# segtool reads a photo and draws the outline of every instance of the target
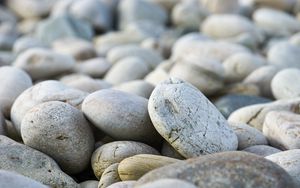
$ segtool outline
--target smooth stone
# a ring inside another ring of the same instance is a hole
[[[119,175],[121,180],[124,181],[133,180],[137,180],[142,177],[146,173],[158,168],[177,162],[181,161],[180,160],[168,157],[156,155],[146,154],[138,154],[140,155],[135,155],[124,159],[119,163],[118,170]]]
[[[258,8],[253,14],[253,20],[255,24],[269,35],[272,36],[276,37],[280,37],[289,36],[295,33],[300,31],[300,22],[294,17],[285,12],[269,8]]]
[[[13,171],[20,174],[33,179],[42,183],[49,186],[59,188],[80,188],[80,186],[69,176],[62,171],[60,169],[57,163],[53,159],[41,152],[24,145],[16,142],[7,137],[0,135],[0,169],[4,170]]]
[[[120,162],[124,159],[131,156],[139,154],[154,154],[158,155],[159,153],[153,148],[145,144],[139,142],[129,141],[115,141],[103,145],[94,151],[93,156],[92,154],[91,162],[94,173],[99,180],[101,176],[106,168],[115,163],[119,163]]]
[[[141,59],[145,61],[148,65],[150,69],[153,69],[159,64],[163,61],[162,57],[156,52],[152,50],[143,48],[136,45],[122,45],[111,49],[108,53],[107,56],[107,60],[112,63],[115,63],[127,57],[136,57]]]
[[[297,186],[300,186],[300,149],[294,149],[292,150],[284,151],[267,156],[265,158],[277,164],[282,167],[285,171],[289,173],[291,177],[293,177],[294,180]]]
[[[258,130],[246,124],[242,123],[237,123],[229,122],[230,127],[231,127],[237,136],[238,138],[238,149],[241,150],[256,145],[268,145],[268,142],[265,136]]]
[[[134,188],[134,187],[136,183],[136,181],[121,181],[123,182],[118,182],[111,185],[106,188]]]
[[[115,86],[114,89],[126,92],[137,95],[143,97],[147,99],[149,98],[152,92],[155,87],[154,85],[150,83],[143,80],[133,80],[135,81],[131,81],[120,84]]]
[[[214,188],[221,187],[225,188],[234,187],[234,188],[245,187],[249,185],[256,187],[266,188],[271,187],[277,188],[284,187],[295,187],[291,176],[276,164],[259,156],[245,152],[235,151],[233,152],[224,152],[207,155],[184,161],[179,162],[156,169],[146,174],[138,180],[137,185],[144,184],[155,180],[167,178],[178,178],[194,184],[198,187],[209,187]]]
[[[283,68],[300,68],[299,62],[296,60],[300,58],[300,47],[296,45],[291,44],[287,42],[279,42],[271,47],[267,54],[267,59],[271,65],[274,65]]]
[[[222,14],[223,13],[237,13],[239,9],[239,1],[237,0],[227,0],[226,2],[222,0],[199,0],[200,3],[212,13]]]
[[[20,31],[20,33],[28,35],[32,35],[33,32],[34,34],[35,29],[41,20],[41,18],[35,17],[36,18],[31,18],[23,20],[20,20],[20,21],[17,26],[19,31]]]
[[[1,112],[0,115],[0,135],[6,135],[7,133],[7,127],[5,119],[3,115],[2,114]]]
[[[149,73],[144,79],[146,81],[156,86],[157,85],[161,82],[169,78],[170,77],[167,71],[166,71],[161,68],[156,68],[156,69]]]
[[[142,79],[151,71],[146,62],[142,59],[138,57],[132,56],[128,57],[127,57],[120,60],[112,66],[110,70],[105,74],[104,80],[115,85],[127,82],[129,81]]]
[[[282,10],[285,11],[289,11],[293,9],[296,4],[297,0],[250,0],[251,3],[257,7],[270,7],[276,9]]]
[[[224,88],[222,89],[217,93],[216,92],[216,96],[220,96],[233,94],[240,95],[256,96],[260,96],[260,90],[258,86],[254,84],[242,83],[235,83],[231,84],[224,84]]]
[[[265,65],[267,66],[263,66],[255,70],[246,77],[243,81],[243,83],[250,84],[255,84],[259,89],[262,96],[267,97],[273,97],[273,95],[271,89],[271,82],[273,78],[279,70],[280,69],[275,66],[271,65]]]
[[[61,38],[63,39],[58,39],[53,42],[52,45],[53,50],[59,53],[72,56],[73,57],[77,60],[84,60],[93,58],[97,56],[96,51],[94,48],[92,43],[83,39],[77,38]]]
[[[140,186],[137,186],[137,188],[163,188],[167,187],[178,188],[197,188],[196,186],[192,184],[187,181],[185,181],[177,179],[173,179],[169,178],[170,179],[165,178],[167,179],[162,179],[147,183]]]
[[[276,148],[272,147],[268,145],[253,145],[255,146],[251,146],[242,150],[243,151],[252,153],[263,157],[271,155],[282,151],[283,150],[280,150]]]
[[[180,0],[149,0],[152,2],[159,5],[165,9],[169,12],[171,12],[171,11],[176,5],[176,4],[180,2]]]
[[[180,159],[185,159],[182,155],[177,152],[167,141],[164,141],[162,145],[161,152],[162,156],[171,157],[171,158]]]
[[[107,61],[106,59],[99,57],[97,58],[92,58],[75,64],[73,70],[75,73],[79,73],[88,75],[92,77],[101,78],[105,75],[110,68],[111,68],[112,64]]]
[[[16,99],[23,91],[32,86],[32,81],[29,75],[21,69],[15,67],[9,66],[4,66],[0,67],[0,111],[5,117],[9,119],[10,115],[10,111],[13,104]]]
[[[57,39],[64,38],[72,37],[76,37],[88,40],[91,40],[94,34],[92,28],[90,24],[82,20],[78,19],[73,16],[68,14],[64,14],[56,17],[49,17],[46,19],[40,22],[37,26],[35,32],[36,37],[46,44],[50,44]]]
[[[11,65],[14,60],[15,60],[16,56],[14,53],[7,51],[0,51],[0,66],[6,66]]]
[[[19,134],[22,120],[25,115],[30,109],[36,105],[46,102],[51,101],[60,101],[65,102],[77,108],[81,108],[81,104],[84,99],[87,95],[85,92],[71,88],[66,86],[60,82],[52,80],[47,80],[49,81],[44,81],[37,84],[31,87],[26,90],[20,95],[18,97],[15,101],[11,109],[11,118],[12,122],[16,129]]]
[[[119,163],[114,163],[105,169],[101,176],[98,186],[98,188],[105,188],[109,186],[114,183],[122,181],[119,176],[118,171],[118,169]]]
[[[286,99],[278,100],[273,102],[262,104],[257,104],[244,107],[239,109],[235,111],[229,116],[228,121],[235,122],[245,123],[261,131],[262,130],[266,115],[271,111],[288,111],[292,112],[299,113],[299,108],[300,98],[296,98],[292,99]]]
[[[87,96],[82,105],[82,110],[86,117],[90,122],[109,136],[117,140],[130,140],[139,141],[147,143],[152,144],[160,143],[160,137],[153,126],[149,116],[147,108],[148,100],[142,97],[121,91],[112,89],[105,89],[93,93]]]
[[[101,31],[107,31],[111,29],[113,24],[113,21],[112,12],[106,4],[101,1],[97,0],[84,0],[82,1],[76,1],[72,3],[69,9],[70,13],[76,17],[80,19],[84,20],[90,23],[96,30]]]
[[[273,95],[276,99],[282,99],[295,98],[299,96],[300,96],[300,86],[296,83],[299,83],[300,81],[300,70],[296,68],[290,68],[279,71],[276,75],[275,75],[271,82],[271,87]]]
[[[252,54],[248,53],[238,53],[231,56],[224,61],[223,64],[225,72],[225,81],[228,82],[237,82],[241,81],[254,71],[259,68],[265,65],[267,61],[257,55]]]
[[[97,188],[98,186],[98,181],[94,180],[86,180],[88,181],[81,182],[80,185],[81,188]]]
[[[271,145],[284,150],[296,149],[300,149],[300,140],[299,136],[300,128],[300,117],[299,112],[295,113],[290,112],[286,111],[272,111],[268,113],[267,112],[263,126],[263,133],[266,137]]]
[[[151,21],[149,20],[140,20],[136,22],[133,22],[127,25],[124,30],[127,32],[132,33],[138,33],[143,36],[147,38],[149,37],[153,38],[157,38],[161,37],[162,34],[166,32],[166,30],[165,26],[159,24]]]
[[[119,2],[118,9],[119,17],[118,15],[119,20],[118,27],[122,29],[132,22],[136,22],[142,20],[148,20],[158,24],[164,25],[167,21],[168,18],[166,10],[165,10],[161,7],[160,6],[155,4],[150,1],[140,0],[123,0]]]
[[[47,49],[41,48],[33,48],[27,50],[19,55],[13,64],[15,67],[20,68],[27,72],[31,77],[33,80],[44,79],[50,78],[66,72],[71,71],[75,63],[74,59],[70,56],[61,54]]]
[[[23,142],[20,134],[19,134],[14,126],[11,121],[5,120],[4,128],[4,132],[5,131],[3,135],[4,135],[16,141],[21,143]]]
[[[13,52],[17,54],[19,54],[31,48],[47,48],[47,46],[37,39],[33,37],[29,36],[24,36],[17,39],[13,46]]]
[[[68,173],[73,174],[81,172],[88,166],[94,147],[94,139],[92,131],[82,112],[70,105],[59,101],[51,101],[37,105],[27,112],[22,121],[21,128],[21,135],[25,145],[29,146],[51,156],[55,160],[56,160],[63,170]]]
[[[201,24],[208,14],[209,14],[207,10],[202,7],[197,1],[183,1],[181,2],[176,4],[172,10],[171,17],[172,23],[177,27],[188,30],[189,31],[197,31],[199,27],[199,24]]]
[[[179,78],[190,83],[206,95],[210,95],[214,94],[223,87],[223,81],[225,72],[221,62],[214,59],[190,55],[183,58],[175,63],[169,72],[169,76]]]
[[[222,97],[213,103],[222,114],[225,118],[228,118],[232,112],[233,113],[236,110],[243,107],[255,104],[273,102],[269,99],[257,96],[246,95],[234,94],[230,94]]]
[[[41,183],[34,180],[26,177],[22,175],[10,171],[0,170],[0,187],[6,188],[21,188],[19,187],[26,188],[49,188],[48,186],[41,184]]]
[[[106,89],[111,87],[111,84],[105,81],[97,79],[94,79],[88,76],[80,74],[70,74],[72,75],[67,75],[61,78],[60,79],[61,82],[67,86],[68,86],[75,89],[81,90],[85,92],[90,93],[103,89]]]
[[[154,126],[163,138],[167,141],[183,156],[187,158],[224,151],[232,150],[236,150],[238,145],[237,138],[233,131],[229,127],[226,120],[222,115],[215,107],[200,91],[190,84],[177,78],[171,78],[156,86],[149,99],[148,107],[149,115]]]

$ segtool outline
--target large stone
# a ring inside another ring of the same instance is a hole
[[[168,187],[177,188],[197,188],[196,186],[192,184],[187,181],[185,181],[177,179],[173,179],[169,178],[170,179],[160,179],[156,181],[150,182],[136,187],[139,188],[164,188]]]
[[[226,120],[208,99],[198,90],[190,84],[179,79],[174,78],[170,78],[157,86],[152,93],[149,100],[148,108],[151,120],[156,129],[161,135],[166,140],[182,155],[187,158],[195,157],[201,155],[231,150],[236,150],[238,145],[237,138],[233,131],[229,127]]]

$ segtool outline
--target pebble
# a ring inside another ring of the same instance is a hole
[[[71,71],[75,63],[74,59],[70,56],[66,55],[42,48],[33,48],[27,50],[19,55],[13,64],[15,67],[20,68],[27,72],[31,77],[33,80],[46,79],[53,78],[53,77],[66,72]]]
[[[88,75],[92,77],[98,78],[102,78],[107,72],[111,67],[113,65],[106,60],[106,59],[100,57],[96,57],[94,58],[93,58],[76,63],[73,69],[74,72]]]
[[[227,0],[226,2],[222,0],[199,0],[204,7],[207,8],[210,12],[218,14],[227,13],[234,13],[238,12],[239,8],[239,1],[237,0]]]
[[[196,186],[186,181],[181,180],[177,179],[173,179],[169,178],[170,179],[165,178],[167,179],[162,179],[155,181],[144,184],[140,186],[136,186],[139,188],[163,188],[167,187],[178,188],[197,188]]]
[[[9,119],[10,115],[10,111],[13,104],[16,99],[23,91],[32,86],[32,81],[30,77],[27,73],[20,69],[15,67],[7,66],[3,66],[1,67],[0,68],[0,110],[5,117]]]
[[[274,163],[261,157],[244,152],[234,151],[236,152],[227,152],[219,153],[203,156],[185,161],[180,162],[156,169],[146,174],[138,180],[137,185],[140,185],[160,179],[169,178],[179,178],[194,184],[198,187],[215,187],[213,188],[222,187],[245,187],[250,184],[254,187],[279,187],[295,187],[291,176],[280,167]],[[260,175],[264,173],[264,177]]]
[[[285,1],[279,0],[271,0],[273,1],[265,0],[251,0],[249,1],[255,5],[255,6],[262,7],[271,7],[275,9],[283,10],[288,11],[292,10],[296,4],[297,0],[283,0]]]
[[[288,150],[293,149],[300,149],[300,139],[298,138],[298,134],[300,130],[300,125],[299,127],[300,119],[300,115],[291,112],[285,111],[272,111],[268,113],[267,112],[263,126],[263,133],[267,138],[270,144],[270,145],[283,149],[283,150],[288,149]]]
[[[187,158],[195,157],[201,155],[231,150],[236,150],[238,145],[237,138],[233,131],[229,127],[225,119],[221,114],[202,93],[190,84],[179,79],[171,78],[156,86],[149,99],[148,109],[152,122],[156,129],[164,139],[168,141],[181,155]]]
[[[60,101],[65,102],[75,107],[80,108],[82,102],[87,95],[85,92],[68,87],[61,83],[62,82],[51,80],[47,80],[49,81],[44,81],[37,84],[31,87],[26,90],[15,100],[11,109],[11,114],[10,114],[12,122],[18,133],[20,133],[21,123],[26,113],[32,108],[36,105],[46,102],[51,101]]]
[[[133,180],[137,180],[145,174],[157,168],[171,164],[180,161],[180,160],[168,157],[161,156],[157,155],[145,154],[138,154],[140,155],[136,155],[123,159],[120,163],[118,167],[118,172],[121,180],[124,181]]]
[[[180,159],[185,159],[182,155],[177,152],[175,148],[174,148],[166,141],[164,141],[162,145],[161,152],[162,156],[171,157],[171,158]]]
[[[82,112],[70,105],[62,102],[54,101],[47,102],[37,105],[27,112],[22,121],[21,128],[21,134],[24,144],[43,152],[43,153],[47,154],[57,161],[58,163],[65,172],[72,174],[78,173],[84,170],[88,164],[94,148],[94,139],[93,134],[88,122],[84,117]]]
[[[7,130],[7,128],[4,116],[3,117],[2,113],[0,113],[0,135],[6,135],[7,132],[6,128]]]
[[[289,173],[291,177],[293,177],[294,180],[296,185],[299,186],[300,186],[300,172],[299,168],[300,164],[300,149],[291,149],[293,150],[284,151],[267,156],[265,158],[277,164],[282,167],[285,171]]]
[[[231,127],[237,136],[238,138],[238,149],[241,150],[256,145],[268,145],[268,142],[265,136],[258,130],[246,124],[242,123],[237,123],[229,122],[230,127]]]
[[[114,183],[122,181],[119,176],[118,171],[118,169],[119,163],[114,163],[105,169],[101,176],[98,186],[98,188],[105,188],[109,186]]]
[[[157,85],[161,82],[169,78],[170,77],[167,71],[166,71],[161,68],[156,68],[156,69],[149,73],[144,79],[146,81],[156,86]]]
[[[123,182],[118,182],[111,185],[106,188],[134,188],[134,187],[136,183],[136,181],[121,181]]]
[[[279,71],[276,75],[275,75],[271,82],[271,86],[272,92],[275,98],[278,99],[284,99],[295,98],[299,96],[300,94],[300,85],[299,87],[297,83],[300,81],[300,70],[296,68],[290,68]]]
[[[142,97],[121,91],[112,89],[105,89],[93,93],[87,96],[84,101],[82,105],[82,110],[88,120],[98,128],[104,132],[108,135],[117,140],[130,140],[139,141],[151,144],[155,144],[160,142],[160,137],[152,124],[147,110],[148,100]]]
[[[229,117],[231,113],[240,108],[251,105],[256,104],[272,102],[272,100],[265,98],[257,96],[246,95],[234,94],[231,94],[223,96],[216,101],[215,100],[214,104],[217,108],[222,114],[225,118],[228,118]]]
[[[268,145],[253,145],[255,146],[251,146],[242,150],[243,151],[252,153],[263,157],[271,155],[277,153],[281,152],[283,150],[280,150],[276,148],[272,147]]]
[[[47,46],[37,39],[33,37],[28,36],[24,36],[19,38],[15,41],[15,42],[13,46],[13,52],[17,54],[19,54],[31,48],[47,48]]]
[[[57,163],[53,159],[41,152],[24,145],[16,142],[7,137],[0,135],[0,168],[3,170],[13,171],[20,174],[33,179],[42,183],[49,186],[59,188],[79,188],[79,185],[69,176],[62,171],[60,169]]]
[[[146,81],[142,80],[132,80],[134,81],[129,81],[115,86],[114,89],[126,92],[137,95],[143,97],[147,99],[149,98],[154,88],[154,85]]]
[[[21,188],[19,187],[26,188],[50,188],[34,180],[10,171],[0,170],[0,187],[6,188],[4,187],[15,188]]]
[[[95,150],[92,156],[91,161],[92,166],[95,176],[99,179],[107,167],[108,167],[113,164],[121,162],[125,158],[139,154],[153,154],[157,155],[160,153],[153,148],[145,144],[139,142],[129,141],[115,141],[103,145]]]
[[[86,180],[88,181],[81,182],[80,185],[81,188],[97,188],[98,186],[98,181],[92,180]]]

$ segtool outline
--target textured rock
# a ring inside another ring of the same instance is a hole
[[[158,152],[153,148],[145,144],[137,142],[131,141],[116,141],[114,142],[108,143],[103,145],[96,150],[94,151],[91,161],[92,167],[97,178],[100,178],[105,169],[111,165],[115,163],[119,163],[120,162],[124,159],[131,156],[139,154],[158,154]]]
[[[59,188],[79,188],[80,186],[70,177],[62,171],[60,169],[56,162],[51,158],[43,153],[40,152],[22,144],[20,144],[4,136],[0,136],[0,169],[4,170],[13,171],[22,175],[26,176],[42,183],[49,186]]]
[[[122,181],[119,176],[118,171],[118,169],[119,163],[115,163],[106,168],[101,176],[98,186],[98,188],[105,188],[114,183]]]
[[[233,131],[229,127],[224,117],[220,113],[209,101],[202,93],[190,84],[181,80],[174,78],[170,78],[157,86],[152,93],[149,100],[148,108],[151,120],[156,129],[162,136],[166,140],[182,155],[187,158],[193,157],[206,154],[230,150],[236,150],[237,146],[237,138]]]
[[[141,177],[148,172],[157,168],[171,164],[177,162],[181,161],[180,160],[168,157],[161,156],[157,155],[143,154],[138,154],[140,155],[135,155],[131,157],[126,158],[120,162],[119,166],[118,167],[118,171],[119,175],[122,180],[122,181],[133,180],[137,180]]]
[[[84,101],[82,107],[83,112],[90,122],[108,135],[117,140],[132,140],[139,141],[152,144],[160,142],[160,137],[153,126],[150,119],[147,108],[148,100],[142,97],[116,90],[110,89],[106,89],[90,94]]]
[[[94,139],[92,131],[84,117],[82,112],[70,105],[59,101],[51,101],[37,105],[26,113],[22,121],[21,128],[21,135],[25,144],[42,152],[50,156],[55,159],[64,171],[73,174],[81,172],[87,167],[94,148]]]
[[[32,86],[32,82],[30,77],[27,73],[22,70],[18,68],[6,66],[4,66],[0,68],[0,110],[6,118],[10,118],[10,111],[13,104],[17,97],[25,90],[31,86]]]
[[[177,178],[188,181],[195,184],[198,187],[208,187],[215,188],[220,187],[227,188],[232,187],[236,188],[241,187],[245,187],[250,184],[254,187],[260,187],[265,188],[272,187],[276,188],[285,187],[295,187],[292,178],[281,167],[270,161],[258,156],[244,152],[236,152],[225,152],[203,156],[185,161],[172,164],[152,171],[143,176],[136,184],[139,185],[159,179],[170,178]]]

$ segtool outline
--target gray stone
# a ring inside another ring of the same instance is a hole
[[[227,0],[226,2],[222,0],[199,0],[201,4],[211,12],[214,13],[237,13],[239,9],[239,1],[237,0]]]
[[[77,73],[85,74],[90,76],[93,77],[100,78],[104,76],[111,67],[113,65],[106,60],[106,59],[99,57],[98,58],[94,58],[83,61],[75,64],[73,71]]]
[[[81,182],[80,185],[81,188],[97,188],[98,186],[98,181],[94,180],[86,180],[88,181]]]
[[[19,54],[31,48],[47,48],[47,46],[37,39],[33,37],[28,36],[24,36],[19,38],[18,38],[14,44],[13,48],[13,52],[17,54]]]
[[[106,188],[134,188],[134,186],[136,182],[137,181],[121,181],[123,182],[118,182],[111,185]]]
[[[161,179],[156,181],[150,182],[136,187],[139,188],[164,188],[168,187],[177,188],[197,188],[196,186],[192,184],[187,181],[185,181],[177,179],[173,179],[169,178],[170,179],[165,178],[167,179]]]
[[[252,153],[263,157],[274,154],[282,151],[278,149],[267,145],[254,145],[256,146],[251,146],[247,148],[246,147],[243,151]]]
[[[150,96],[154,88],[154,85],[150,83],[143,80],[133,80],[135,81],[131,81],[123,83],[114,87],[114,89],[126,92],[140,96],[148,99]]]

